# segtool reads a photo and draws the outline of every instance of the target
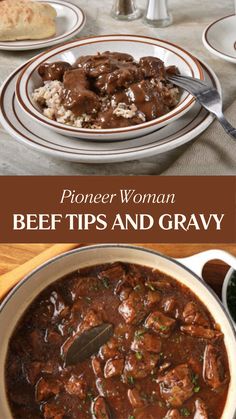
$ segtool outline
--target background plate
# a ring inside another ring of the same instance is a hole
[[[0,50],[17,51],[21,51],[37,49],[52,46],[64,42],[68,40],[79,33],[83,28],[86,20],[84,12],[77,6],[73,4],[60,0],[42,0],[39,2],[49,4],[56,9],[57,14],[56,23],[57,31],[55,36],[53,37],[41,40],[10,41],[6,42],[0,41]]]

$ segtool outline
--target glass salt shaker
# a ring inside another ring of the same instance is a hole
[[[165,27],[169,26],[172,22],[172,18],[168,10],[168,0],[148,0],[148,3],[144,19],[145,23],[146,23],[151,26],[159,28]]]
[[[141,17],[141,10],[136,7],[136,1],[134,0],[114,0],[114,1],[111,14],[113,18],[120,20],[126,20],[128,21],[137,19]]]

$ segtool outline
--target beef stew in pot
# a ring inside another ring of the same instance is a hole
[[[8,401],[13,417],[17,419],[76,419],[180,419],[184,417],[199,419],[220,419],[226,401],[230,378],[227,354],[222,334],[208,310],[190,289],[160,271],[137,265],[117,262],[82,269],[66,276],[53,283],[40,293],[21,318],[10,340],[5,370]]]

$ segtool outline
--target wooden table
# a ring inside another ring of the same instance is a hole
[[[47,249],[52,245],[50,244],[9,244],[3,245],[0,245],[0,275],[1,275],[10,271]],[[145,247],[153,249],[161,253],[163,253],[169,256],[178,258],[192,255],[201,251],[216,248],[228,251],[229,252],[236,256],[236,244],[229,245],[227,244],[216,245],[212,244],[139,244]],[[203,276],[206,281],[211,285],[216,292],[220,295],[221,291],[222,283],[228,268],[222,261],[211,261],[205,266]]]
[[[233,0],[214,1],[210,0],[170,0],[169,3],[173,17],[173,24],[166,28],[156,29],[143,24],[142,19],[132,22],[115,21],[110,15],[112,0],[66,0],[78,4],[86,12],[87,20],[85,27],[79,36],[88,36],[108,34],[136,34],[160,38],[178,44],[203,60],[213,68],[219,78],[222,85],[224,104],[226,106],[233,101],[236,95],[236,88],[235,65],[217,58],[207,51],[202,42],[202,33],[208,24],[219,18],[234,13]],[[173,162],[189,145],[185,145],[175,150],[138,161],[108,164],[81,164],[62,161],[42,154],[23,145],[1,130],[0,135],[1,142],[0,165],[0,175],[112,175],[156,175],[161,173],[170,166]],[[16,67],[40,52],[39,51],[17,52],[11,52],[1,51],[0,56],[0,85]],[[146,7],[147,0],[136,0],[142,8]]]

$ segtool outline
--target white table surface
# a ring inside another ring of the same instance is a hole
[[[230,104],[236,96],[236,79],[235,74],[236,66],[219,59],[208,52],[202,44],[202,32],[207,25],[218,18],[233,13],[234,9],[234,0],[170,0],[169,4],[173,17],[173,23],[169,28],[157,29],[151,28],[143,24],[142,20],[131,22],[114,21],[109,14],[113,0],[73,0],[74,3],[78,3],[87,15],[87,24],[79,36],[86,36],[115,33],[127,33],[154,36],[175,42],[188,50],[210,65],[218,76],[222,85],[224,98],[224,106]],[[170,166],[173,161],[183,152],[186,146],[158,156],[133,162],[100,165],[98,164],[83,164],[67,162],[52,158],[31,150],[10,137],[4,130],[0,128],[0,175],[157,175]],[[30,51],[28,52],[0,52],[0,83],[17,67],[40,51]],[[146,4],[146,0],[140,0],[139,5],[144,8]]]

